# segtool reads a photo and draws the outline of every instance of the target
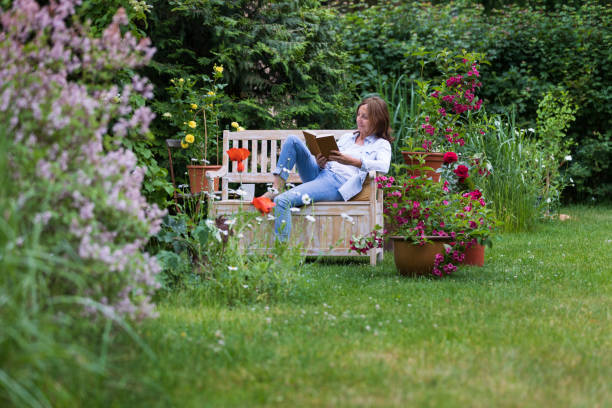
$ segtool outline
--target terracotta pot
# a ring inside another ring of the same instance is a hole
[[[409,241],[404,240],[403,237],[391,236],[390,238],[393,243],[393,249],[396,268],[401,275],[410,276],[428,275],[432,273],[436,253],[444,253],[444,243],[452,241],[450,237],[427,237],[432,241],[422,245]]]
[[[410,165],[418,165],[419,163],[418,157],[425,157],[425,166],[433,168],[433,171],[426,171],[426,175],[432,178],[433,181],[438,182],[440,178],[440,174],[435,171],[441,167],[443,163],[443,159],[444,153],[440,152],[415,152],[401,151],[405,164]],[[409,170],[408,173],[419,176],[420,172],[416,170],[414,171]]]
[[[482,267],[484,264],[484,260],[485,246],[478,244],[476,244],[467,249],[466,249],[464,253],[465,257],[461,264],[468,265],[478,266]]]
[[[199,193],[203,191],[207,191],[208,187],[208,181],[205,175],[207,171],[215,171],[219,170],[223,166],[217,165],[188,165],[187,167],[189,178],[191,194],[195,194]],[[219,187],[218,185],[219,181],[217,177],[214,181],[214,186],[213,190],[218,191]]]

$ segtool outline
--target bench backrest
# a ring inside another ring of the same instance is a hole
[[[223,156],[222,167],[228,171],[223,178],[223,190],[227,192],[227,183],[268,183],[273,181],[274,177],[272,173],[276,166],[281,147],[288,135],[294,135],[300,137],[303,141],[303,134],[301,130],[248,130],[237,132],[225,130],[223,134]],[[229,161],[226,151],[232,147],[248,149],[251,153],[248,159],[244,161],[244,171],[240,173],[237,170],[237,163]],[[325,133],[334,135],[337,139],[344,134],[354,131],[350,130],[315,130],[319,134]],[[288,182],[301,182],[298,174],[293,170],[289,177]]]

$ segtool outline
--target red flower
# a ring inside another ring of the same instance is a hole
[[[269,198],[262,196],[260,197],[255,197],[251,202],[262,214],[266,214],[270,212],[273,207],[275,206],[275,203],[270,200]]]
[[[244,171],[244,167],[243,160],[249,157],[250,153],[249,149],[241,148],[230,148],[227,152],[228,156],[231,161],[237,161],[238,163],[237,167],[237,171],[240,172]]]
[[[477,189],[473,191],[470,194],[472,200],[477,200],[481,198],[482,197],[482,193]]]
[[[459,178],[459,182],[463,182],[465,179],[469,177],[468,167],[464,165],[459,165],[454,171],[454,172],[457,176]]]
[[[445,164],[448,164],[456,162],[458,159],[458,157],[456,153],[452,152],[446,152],[443,157],[443,160]]]

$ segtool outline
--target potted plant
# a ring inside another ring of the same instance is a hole
[[[404,275],[412,275],[433,274],[439,276],[447,275],[456,270],[458,264],[464,260],[464,251],[476,242],[486,242],[498,224],[493,211],[488,208],[479,190],[464,193],[452,192],[446,183],[436,183],[424,173],[424,166],[417,166],[420,175],[410,175],[405,172],[405,165],[395,165],[399,175],[395,177],[381,176],[377,178],[378,186],[384,190],[384,214],[387,221],[387,229],[377,228],[367,236],[353,237],[350,245],[353,250],[363,253],[375,247],[381,247],[385,237],[389,237],[393,242],[394,257],[398,271]]]
[[[467,215],[473,218],[483,218],[487,220],[487,226],[497,226],[498,222],[494,217],[493,210],[487,207],[481,192],[478,186],[482,178],[490,176],[491,165],[481,160],[478,153],[475,157],[467,158],[454,152],[446,152],[443,157],[443,164],[438,171],[444,181],[443,188],[453,193],[460,193],[464,198],[468,197],[473,200],[479,200],[474,205],[476,211]],[[479,231],[473,231],[472,224],[477,221],[480,226],[479,219],[473,219],[469,229],[466,230],[472,232],[464,237],[467,243],[464,253],[466,258],[460,263],[469,265],[484,266],[484,259],[485,246],[492,243],[488,238],[487,230]],[[464,204],[469,207],[470,203]]]
[[[169,103],[160,104],[157,110],[164,110],[162,117],[170,122],[173,128],[177,129],[176,138],[180,139],[182,149],[185,153],[182,157],[188,161],[187,169],[191,193],[196,194],[207,190],[206,172],[219,170],[221,167],[220,163],[221,147],[219,140],[221,129],[219,122],[220,107],[223,96],[222,91],[226,84],[217,83],[223,77],[223,67],[215,65],[213,69],[212,78],[206,75],[202,75],[198,78],[192,76],[185,78],[175,78],[171,80],[171,86],[166,89],[171,97]],[[239,130],[243,130],[236,122],[232,122],[232,126]],[[218,190],[218,181],[215,180],[214,190]]]
[[[450,148],[455,149],[461,149],[474,131],[482,131],[478,126],[479,121],[475,119],[481,108],[482,100],[476,96],[476,92],[482,85],[479,79],[479,62],[483,56],[477,53],[465,53],[449,58],[445,51],[438,56],[441,63],[440,69],[445,74],[440,84],[431,88],[428,81],[417,80],[417,93],[420,97],[419,111],[414,137],[408,138],[405,142],[406,151],[402,151],[404,162],[410,166],[418,165],[420,157],[424,157],[427,174],[438,182],[440,175],[435,171],[442,166],[444,152]]]

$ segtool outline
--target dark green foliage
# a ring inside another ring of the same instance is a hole
[[[610,140],[612,124],[612,88],[611,62],[612,58],[612,8],[593,1],[576,8],[566,6],[554,8],[545,1],[529,3],[532,8],[524,9],[512,6],[486,13],[483,7],[471,1],[459,1],[436,5],[418,3],[376,6],[346,14],[344,21],[344,36],[353,66],[351,73],[363,93],[379,81],[392,82],[401,75],[407,78],[433,80],[440,74],[435,57],[443,48],[455,51],[465,50],[484,53],[491,66],[482,66],[483,95],[488,111],[504,113],[512,105],[517,107],[519,127],[534,127],[538,103],[548,91],[559,88],[568,90],[573,102],[578,105],[576,120],[568,131],[568,137],[575,141],[575,159],[579,160],[586,155],[580,149],[600,143],[594,134],[602,134],[604,139]],[[570,175],[575,175],[577,196],[594,195],[601,198],[606,191],[612,190],[612,184],[602,187],[601,182],[605,180],[602,167],[589,168],[593,177],[583,177],[585,163],[578,163],[570,169]],[[608,155],[605,161],[611,161],[612,157]]]
[[[340,46],[340,36],[336,29],[336,17],[333,11],[319,7],[319,2],[302,0],[261,2],[243,0],[230,2],[222,1],[178,0],[176,1],[155,1],[148,32],[158,50],[152,67],[156,72],[151,76],[162,89],[170,78],[210,72],[214,63],[224,66],[224,80],[229,82],[225,92],[236,100],[226,114],[226,124],[237,119],[245,128],[332,127],[345,126],[351,118],[354,101],[352,86],[345,77],[346,57]]]

